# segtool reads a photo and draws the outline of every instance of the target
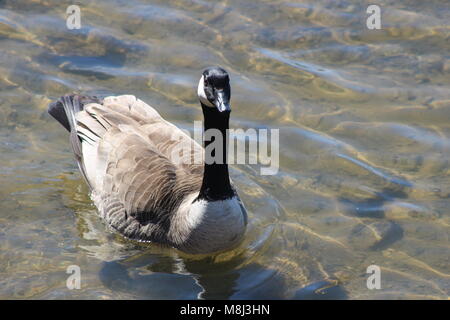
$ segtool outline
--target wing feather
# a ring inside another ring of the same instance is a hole
[[[111,226],[130,238],[162,242],[172,244],[172,240],[167,238],[172,214],[186,196],[198,191],[201,185],[203,169],[202,163],[191,163],[192,159],[203,159],[203,148],[177,127],[163,119],[153,108],[131,95],[105,98],[102,103],[90,103],[76,115],[77,125],[77,134],[86,139],[81,145],[80,155],[86,167],[86,174],[91,186],[93,199],[103,216]],[[175,152],[183,150],[181,157]]]

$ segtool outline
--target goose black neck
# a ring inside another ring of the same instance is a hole
[[[215,129],[221,132],[222,141],[221,145],[216,143],[215,144],[215,149],[221,147],[222,151],[223,159],[215,159],[218,160],[211,163],[208,163],[212,161],[206,161],[206,154],[205,157],[204,174],[202,184],[199,195],[199,199],[204,199],[210,201],[215,201],[229,199],[235,195],[230,183],[227,159],[227,147],[230,111],[219,112],[216,108],[209,107],[202,104],[204,119],[204,132],[210,129]],[[210,141],[204,141],[205,150],[207,150],[207,146],[215,142],[214,136]],[[211,151],[211,156],[215,157],[215,151]]]

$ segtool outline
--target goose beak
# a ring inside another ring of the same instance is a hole
[[[219,111],[219,112],[230,111],[231,111],[229,100],[225,94],[224,91],[217,91],[217,96],[215,101],[215,105]]]

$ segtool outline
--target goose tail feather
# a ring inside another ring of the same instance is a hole
[[[70,132],[76,128],[76,121],[75,116],[78,112],[82,111],[85,105],[91,103],[100,103],[99,99],[95,97],[85,96],[74,94],[63,96],[56,101],[49,104],[48,109],[48,113],[60,123],[66,130]]]
[[[85,105],[92,103],[100,103],[99,99],[95,97],[83,96],[75,94],[70,95],[66,95],[60,98],[48,106],[48,113],[60,123],[70,134],[70,142],[80,170],[85,180],[91,189],[93,187],[87,176],[87,171],[83,159],[83,154],[81,142],[81,137],[78,132],[76,114],[83,111]]]

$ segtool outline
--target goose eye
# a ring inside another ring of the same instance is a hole
[[[204,80],[204,86],[208,86],[208,82],[206,78]]]

